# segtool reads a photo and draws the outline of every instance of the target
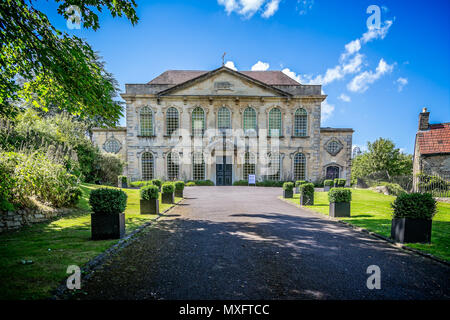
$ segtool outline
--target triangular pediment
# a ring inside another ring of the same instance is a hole
[[[220,68],[212,71],[163,91],[158,94],[160,96],[256,96],[269,97],[290,96],[290,94],[238,72],[225,67]]]

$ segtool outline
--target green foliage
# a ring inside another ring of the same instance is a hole
[[[184,181],[177,181],[173,184],[175,185],[175,189],[178,191],[180,191],[184,190],[185,185]]]
[[[346,181],[346,179],[342,179],[336,178],[338,179],[334,179],[334,186],[337,187],[345,187]]]
[[[128,182],[128,180],[127,176],[121,175],[120,176],[119,174],[118,179],[122,184],[124,184]]]
[[[256,182],[256,186],[261,187],[282,187],[284,182],[285,181],[279,181],[265,180],[263,181],[258,181]]]
[[[159,189],[157,186],[153,185],[147,185],[140,188],[140,195],[141,199],[146,200],[154,199],[158,199],[159,197]]]
[[[347,202],[351,202],[352,198],[352,193],[350,189],[346,188],[331,188],[329,192],[328,193],[328,199],[330,203],[335,202],[333,203]]]
[[[401,194],[407,192],[399,185],[394,183],[382,182],[377,185],[384,186],[387,188],[389,195],[393,195],[397,196]]]
[[[117,176],[123,172],[124,163],[118,155],[109,153],[101,153],[98,157],[94,163],[93,177],[95,177],[95,181],[91,181],[100,184],[113,186],[117,185]]]
[[[334,181],[332,180],[324,180],[323,186],[325,187],[326,186],[333,187],[334,185]]]
[[[175,189],[174,183],[170,182],[167,182],[162,185],[162,192],[165,193],[172,193],[176,190]]]
[[[194,181],[190,181],[186,183],[186,185],[187,187],[194,186],[196,185]]]
[[[294,188],[294,183],[292,182],[285,182],[283,185],[283,190],[288,191],[292,191]]]
[[[214,182],[210,180],[197,180],[196,182],[195,180],[195,185],[198,186],[214,186]]]
[[[299,190],[300,194],[311,196],[315,195],[314,194],[314,184],[312,183],[304,183],[299,186]]]
[[[158,186],[160,189],[162,185],[162,181],[159,179],[154,179],[150,181],[153,183],[151,184]]]
[[[393,218],[403,218],[424,219],[431,220],[436,213],[436,201],[431,194],[427,193],[423,194],[419,193],[413,193],[409,194],[405,193],[401,193],[394,201],[391,205],[393,209]]]
[[[304,180],[297,180],[299,181],[295,181],[295,187],[298,187],[302,184],[304,184],[308,182]]]
[[[431,194],[436,197],[450,197],[450,182],[445,181],[445,180],[438,176],[434,176],[428,175],[424,173],[417,174],[419,190],[423,193],[426,192]]]
[[[152,185],[152,181],[135,181],[130,183],[130,186],[136,188],[140,188],[144,186],[151,185]]]
[[[116,214],[124,212],[126,207],[127,201],[127,195],[124,191],[116,189],[110,188],[102,188],[94,190],[90,193],[89,201],[92,211],[96,214]]]
[[[233,182],[233,186],[248,186],[248,180],[237,180]]]

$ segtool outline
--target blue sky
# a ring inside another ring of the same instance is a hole
[[[37,5],[59,29],[86,39],[104,57],[109,71],[113,73],[124,91],[124,83],[144,83],[168,69],[211,70],[220,66],[222,53],[227,52],[226,59],[239,70],[262,69],[281,70],[304,83],[323,83],[323,92],[329,96],[324,104],[322,126],[355,128],[354,144],[361,146],[379,137],[390,138],[406,152],[412,153],[419,112],[423,106],[431,111],[431,122],[450,122],[450,103],[449,80],[450,72],[449,1],[393,1],[283,0],[226,0],[158,1],[138,1],[137,11],[140,21],[134,28],[125,18],[113,19],[108,12],[100,14],[101,28],[97,31],[67,28],[66,21],[56,13],[57,5],[52,1],[38,1]],[[365,11],[371,4],[381,7],[381,28],[369,34],[366,23],[369,16]]]

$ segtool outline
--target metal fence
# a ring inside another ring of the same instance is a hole
[[[433,173],[429,174],[421,173],[414,177],[414,189],[413,187],[414,192],[427,193],[431,193],[435,197],[450,197],[450,173]]]

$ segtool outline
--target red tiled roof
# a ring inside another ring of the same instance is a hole
[[[175,85],[191,80],[210,71],[188,70],[170,70],[163,73],[149,82],[148,84],[164,84]],[[299,83],[280,71],[237,71],[247,76],[260,81],[268,85],[301,85]]]
[[[450,153],[450,123],[443,123],[441,124],[432,124],[429,126],[429,130],[424,131],[420,131],[417,133],[418,137],[418,142],[419,150],[421,154],[429,154],[446,153]]]

